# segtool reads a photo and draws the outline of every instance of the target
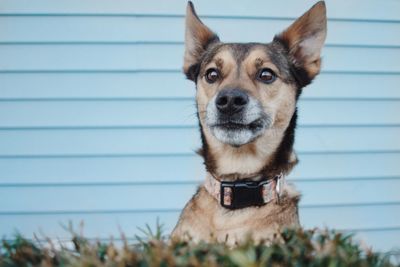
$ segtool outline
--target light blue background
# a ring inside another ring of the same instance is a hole
[[[79,1],[25,0],[0,0],[0,235],[10,239],[16,228],[27,237],[40,230],[50,237],[63,239],[69,236],[59,223],[85,221],[84,235],[91,238],[119,237],[119,226],[129,238],[138,233],[137,227],[149,223],[154,225],[157,216],[171,230],[180,211],[204,176],[201,159],[192,152],[200,146],[194,106],[194,85],[187,81],[180,71],[182,63],[185,0],[116,1],[96,0]],[[313,84],[306,89],[299,104],[300,118],[296,142],[300,163],[290,178],[302,192],[301,219],[305,227],[328,227],[355,231],[360,239],[379,250],[387,250],[400,245],[400,1],[331,0],[327,2],[329,22],[327,44],[323,53],[323,71]],[[217,32],[223,41],[270,41],[272,37],[308,9],[316,1],[279,1],[257,0],[251,1],[195,1],[196,9],[204,22]]]

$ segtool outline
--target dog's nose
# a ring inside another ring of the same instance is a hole
[[[216,105],[218,110],[223,113],[234,113],[242,111],[249,101],[249,97],[248,97],[247,93],[242,90],[238,89],[226,89],[219,92],[216,99]]]

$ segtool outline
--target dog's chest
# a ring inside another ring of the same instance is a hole
[[[219,241],[226,241],[231,244],[245,240],[251,236],[254,240],[267,239],[272,238],[274,233],[276,233],[279,226],[273,219],[265,214],[270,214],[273,207],[267,207],[241,209],[241,210],[228,211],[224,208],[218,208],[212,216],[213,234],[217,239]]]

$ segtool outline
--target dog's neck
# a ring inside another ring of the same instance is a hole
[[[249,144],[237,148],[217,141],[206,128],[201,127],[201,131],[203,146],[200,152],[204,159],[204,163],[209,174],[218,180],[229,181],[246,179],[253,180],[267,179],[274,176],[281,174],[287,175],[297,163],[297,159],[293,149],[295,129],[297,116],[295,111],[286,129],[268,129],[265,134]]]

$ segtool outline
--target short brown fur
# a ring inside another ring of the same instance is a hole
[[[203,147],[200,152],[204,159],[208,176],[220,180],[229,181],[258,176],[250,179],[266,179],[282,173],[288,175],[297,162],[297,158],[293,149],[297,115],[296,104],[303,88],[319,73],[321,64],[320,54],[326,35],[326,14],[324,2],[319,2],[283,32],[275,37],[273,42],[268,44],[255,43],[241,44],[229,44],[221,43],[216,35],[200,21],[191,3],[188,4],[186,19],[184,74],[196,83],[197,91],[196,100]],[[185,207],[172,234],[173,238],[191,239],[195,241],[226,241],[232,245],[251,237],[257,241],[269,240],[284,227],[299,227],[298,209],[299,193],[289,184],[285,184],[282,197],[279,203],[271,202],[263,206],[231,210],[225,208],[202,186]],[[239,146],[233,146],[223,142],[214,135],[207,123],[207,108],[219,92],[233,88],[238,88],[260,103],[262,111],[269,119],[269,125],[262,134],[250,142]],[[260,83],[256,78],[260,69],[271,69],[278,78],[271,84]],[[212,68],[218,69],[221,77],[217,82],[212,84],[205,79],[206,72]]]

